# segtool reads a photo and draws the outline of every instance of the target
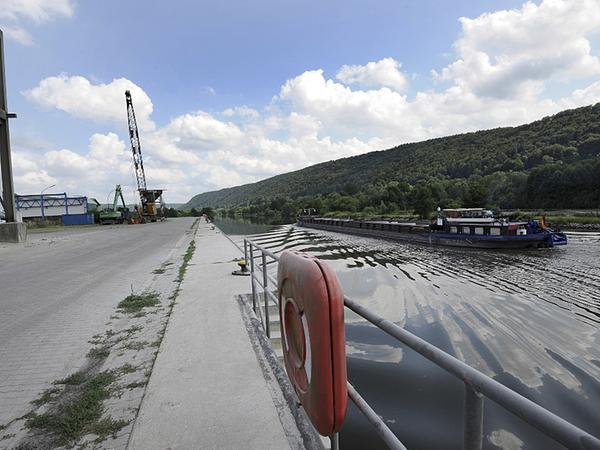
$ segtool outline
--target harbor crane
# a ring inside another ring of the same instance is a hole
[[[114,197],[112,205],[108,205],[108,207],[99,211],[98,215],[98,219],[101,224],[113,224],[118,223],[120,224],[129,219],[129,211],[126,205],[122,192],[121,185],[116,185],[114,193]],[[119,207],[119,198],[121,201],[122,207]]]
[[[140,197],[140,214],[144,221],[156,221],[158,217],[157,201],[160,201],[162,206],[162,189],[147,189],[146,181],[141,150],[139,135],[131,93],[128,89],[125,93],[127,110],[128,124],[132,152],[138,192]]]

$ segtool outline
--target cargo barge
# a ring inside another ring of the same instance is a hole
[[[544,220],[512,221],[495,217],[491,211],[480,208],[438,209],[437,218],[433,223],[418,224],[413,222],[353,220],[311,216],[300,216],[297,225],[304,227],[411,242],[432,245],[495,249],[549,248],[568,244],[566,234],[548,228]]]

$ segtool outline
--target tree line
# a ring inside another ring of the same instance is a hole
[[[287,221],[303,209],[314,208],[322,214],[336,213],[352,215],[393,215],[402,211],[412,211],[425,218],[437,207],[484,207],[506,209],[526,208],[531,209],[585,208],[590,209],[600,208],[600,104],[566,111],[523,126],[480,131],[404,145],[388,150],[374,152],[324,163],[250,184],[197,195],[185,207],[219,207],[222,214],[250,217],[271,217]]]

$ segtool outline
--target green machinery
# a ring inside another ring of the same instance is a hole
[[[116,185],[113,202],[112,205],[110,205],[105,209],[99,211],[98,215],[98,219],[101,224],[109,224],[122,223],[129,218],[129,211],[125,204],[125,203],[121,188],[121,185]],[[118,206],[119,200],[121,200],[122,206]]]

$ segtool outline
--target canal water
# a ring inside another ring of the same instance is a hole
[[[309,253],[327,262],[335,269],[345,294],[371,309],[592,434],[600,435],[600,233],[569,233],[569,245],[561,248],[520,251],[475,250],[424,246],[287,226],[256,226],[245,230],[243,224],[219,224],[234,240],[241,243],[245,234],[275,252],[292,250]],[[346,309],[347,362],[349,380],[409,449],[462,449],[463,383]],[[484,449],[547,449],[564,448],[486,399],[484,421]],[[340,439],[344,449],[385,448],[361,414],[351,405]]]

